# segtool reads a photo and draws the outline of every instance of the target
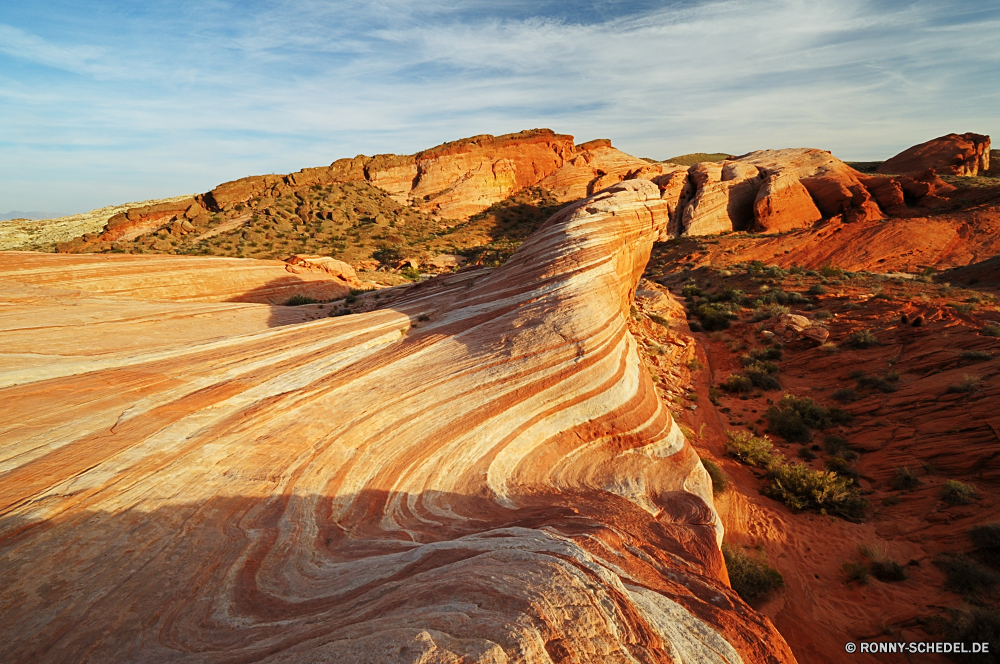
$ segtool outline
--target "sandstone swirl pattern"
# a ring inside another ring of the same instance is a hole
[[[773,627],[728,590],[718,544],[721,533],[706,473],[658,398],[626,325],[632,296],[653,242],[669,218],[668,204],[653,183],[636,180],[621,183],[557,214],[498,271],[472,270],[422,283],[375,312],[215,338],[210,329],[169,342],[170,315],[149,351],[94,341],[73,352],[51,335],[56,322],[35,321],[36,352],[61,357],[45,369],[0,359],[0,399],[6,416],[0,429],[0,636],[7,662],[789,662],[795,659]],[[3,340],[28,328],[0,330],[0,353],[7,353]]]

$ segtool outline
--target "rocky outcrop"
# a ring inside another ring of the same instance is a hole
[[[538,182],[539,186],[551,190],[559,200],[568,201],[585,197],[628,178],[630,174],[650,166],[649,162],[629,155],[612,147],[611,142],[605,138],[580,144],[561,167]]]
[[[95,297],[136,299],[179,302],[245,302],[269,304],[282,304],[297,293],[320,301],[344,297],[354,288],[375,286],[360,283],[351,267],[329,257],[293,256],[289,261],[237,259],[216,257],[152,256],[112,254],[69,255],[26,252],[1,252],[0,257],[0,281],[87,294]]]
[[[766,233],[773,232],[784,232],[800,228],[808,228],[821,219],[822,215],[810,196],[808,191],[798,178],[789,173],[777,172],[766,177],[757,193],[754,204],[752,229],[756,232]]]
[[[974,176],[987,173],[990,168],[990,136],[972,133],[954,134],[945,135],[907,149],[879,165],[877,172],[885,174],[907,174],[917,172],[924,172],[931,169],[943,174],[961,176]]]
[[[652,182],[626,181],[556,214],[500,270],[470,269],[429,280],[388,298],[370,313],[220,336],[220,323],[249,305],[158,304],[155,310],[141,300],[77,300],[85,309],[24,305],[33,296],[15,293],[0,319],[0,383],[7,410],[1,447],[0,548],[6,574],[0,593],[0,632],[7,661],[124,661],[565,662],[602,661],[794,662],[793,655],[771,624],[728,589],[709,477],[659,397],[627,325],[631,303],[653,242],[669,220],[669,206]],[[54,260],[109,264],[119,258],[150,264],[150,256],[48,256]],[[117,343],[113,335],[141,324],[142,332]],[[0,288],[29,288],[3,276]]]
[[[761,172],[753,165],[737,162],[724,162],[720,163],[702,162],[690,168],[690,176],[697,188],[693,200],[685,207],[681,228],[685,235],[705,235],[736,230],[748,230],[754,219],[754,203],[761,185]]]

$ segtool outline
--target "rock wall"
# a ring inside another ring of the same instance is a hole
[[[54,322],[14,297],[0,318],[0,390],[9,415],[0,426],[0,560],[7,574],[0,590],[0,631],[7,661],[518,662],[794,662],[794,658],[771,624],[730,591],[719,547],[722,534],[706,471],[663,405],[625,322],[654,240],[670,221],[671,205],[652,182],[622,182],[559,213],[527,240],[503,268],[466,270],[414,285],[372,312],[228,336],[211,332],[237,305],[175,304],[144,324],[149,341],[131,336],[122,344],[94,327],[123,318],[122,306],[144,310],[141,300],[87,300],[87,315],[76,316],[73,306],[51,309]],[[184,323],[186,306],[202,317],[201,334]],[[60,359],[25,367],[27,356]],[[0,289],[28,288],[0,277]]]

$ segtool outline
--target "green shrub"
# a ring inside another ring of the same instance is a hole
[[[814,319],[822,321],[822,320],[826,320],[831,319],[833,315],[830,311],[826,310],[819,310],[813,313]]]
[[[814,284],[808,289],[808,293],[812,295],[818,295],[825,294],[828,290],[821,284]]]
[[[751,382],[755,386],[765,390],[776,390],[781,388],[779,381],[772,374],[777,372],[778,368],[775,364],[766,361],[764,362],[754,362],[746,367],[743,373]]]
[[[824,436],[823,449],[829,454],[841,457],[848,461],[857,459],[859,455],[850,448],[847,440],[839,436],[833,435]]]
[[[407,279],[411,281],[418,281],[420,278],[420,273],[418,269],[413,267],[414,266],[409,266],[401,271],[400,274]]]
[[[995,607],[968,606],[948,609],[949,619],[940,621],[941,627],[938,631],[944,640],[951,642],[976,643],[989,643],[988,649],[992,658],[975,660],[996,662],[996,653],[1000,652],[1000,615]]]
[[[703,295],[703,291],[695,284],[688,284],[681,289],[681,293],[683,297],[687,299],[691,299],[695,297]]]
[[[791,463],[786,464],[772,463],[767,471],[769,481],[762,490],[762,494],[780,501],[793,510],[811,509],[827,514],[835,514],[851,520],[861,520],[870,507],[870,502],[851,486],[852,480],[832,472],[815,471],[803,465]]]
[[[853,562],[847,562],[842,565],[842,570],[846,575],[848,584],[855,581],[863,585],[868,583],[869,579],[869,570],[863,563],[851,561]]]
[[[862,349],[879,345],[879,341],[872,331],[865,329],[854,331],[849,335],[847,340],[847,344],[853,347]]]
[[[981,549],[996,549],[1000,550],[1000,522],[992,522],[985,524],[975,526],[969,529],[968,533],[974,544]]]
[[[834,391],[831,396],[835,400],[841,403],[851,403],[860,399],[862,395],[853,389],[847,388],[842,388]]]
[[[750,392],[753,387],[753,383],[751,379],[744,375],[739,373],[734,373],[727,377],[719,386],[724,390],[733,393],[743,393]]]
[[[979,383],[979,377],[965,374],[961,383],[951,384],[946,388],[946,393],[971,393],[977,390]]]
[[[911,490],[919,486],[921,482],[909,467],[904,466],[902,467],[897,467],[891,481],[891,485],[894,490]]]
[[[726,329],[730,326],[730,320],[737,317],[728,308],[718,305],[706,303],[700,305],[694,310],[694,314],[699,320],[705,331],[714,331]]]
[[[285,302],[285,306],[299,306],[303,305],[314,304],[318,302],[317,299],[297,294],[292,296]]]
[[[726,492],[729,486],[729,482],[728,478],[724,472],[716,463],[702,456],[701,460],[712,481],[713,494],[721,494]]]
[[[853,421],[853,416],[848,412],[838,407],[825,408],[810,398],[786,395],[776,404],[769,407],[765,415],[773,432],[792,442],[808,442],[811,438],[810,429],[826,429],[836,424],[845,424]]]
[[[773,443],[765,436],[754,436],[750,431],[739,430],[735,431],[726,431],[727,441],[725,446],[727,453],[744,463],[755,467],[764,468],[768,467],[773,461]]]
[[[770,347],[755,349],[740,357],[740,361],[743,366],[747,366],[756,362],[762,362],[770,360],[780,360],[783,355],[782,349],[771,346]],[[768,363],[773,368],[768,371],[772,372],[778,372],[778,366]]]
[[[850,478],[852,482],[856,484],[859,478],[857,471],[852,467],[846,458],[839,456],[832,456],[825,462],[824,467],[829,471],[837,473],[840,476]]]
[[[877,579],[884,582],[902,581],[906,579],[906,573],[904,568],[898,563],[894,561],[886,559],[873,560],[870,564],[870,569],[873,576]]]
[[[878,390],[884,393],[891,393],[898,390],[897,384],[899,377],[898,373],[893,372],[892,374],[877,376],[863,376],[859,378],[857,384],[858,388],[870,388]]]
[[[958,553],[946,553],[937,557],[934,562],[946,575],[946,584],[949,589],[962,594],[977,594],[1000,583],[1000,575],[986,567],[966,554]]]
[[[732,588],[746,601],[763,600],[784,586],[783,577],[777,570],[768,565],[763,554],[752,556],[740,548],[723,544],[722,551],[725,561]]]
[[[953,480],[948,480],[945,484],[941,493],[941,497],[944,501],[954,505],[970,504],[976,498],[978,493],[976,487],[970,484],[966,484]]]
[[[990,324],[981,328],[980,333],[981,335],[991,337],[1000,337],[1000,325]]]
[[[964,360],[975,362],[986,361],[992,359],[992,355],[988,351],[974,350],[968,350],[960,352],[960,358]]]

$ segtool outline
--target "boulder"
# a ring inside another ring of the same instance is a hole
[[[353,267],[347,263],[328,256],[297,254],[291,256],[285,260],[287,271],[294,274],[301,274],[309,272],[318,272],[326,274],[352,284],[361,284]]]
[[[986,173],[990,167],[990,136],[972,133],[952,134],[942,136],[909,148],[882,163],[877,169],[877,173],[892,174],[906,174],[934,169],[940,173],[959,176],[975,176]]]

